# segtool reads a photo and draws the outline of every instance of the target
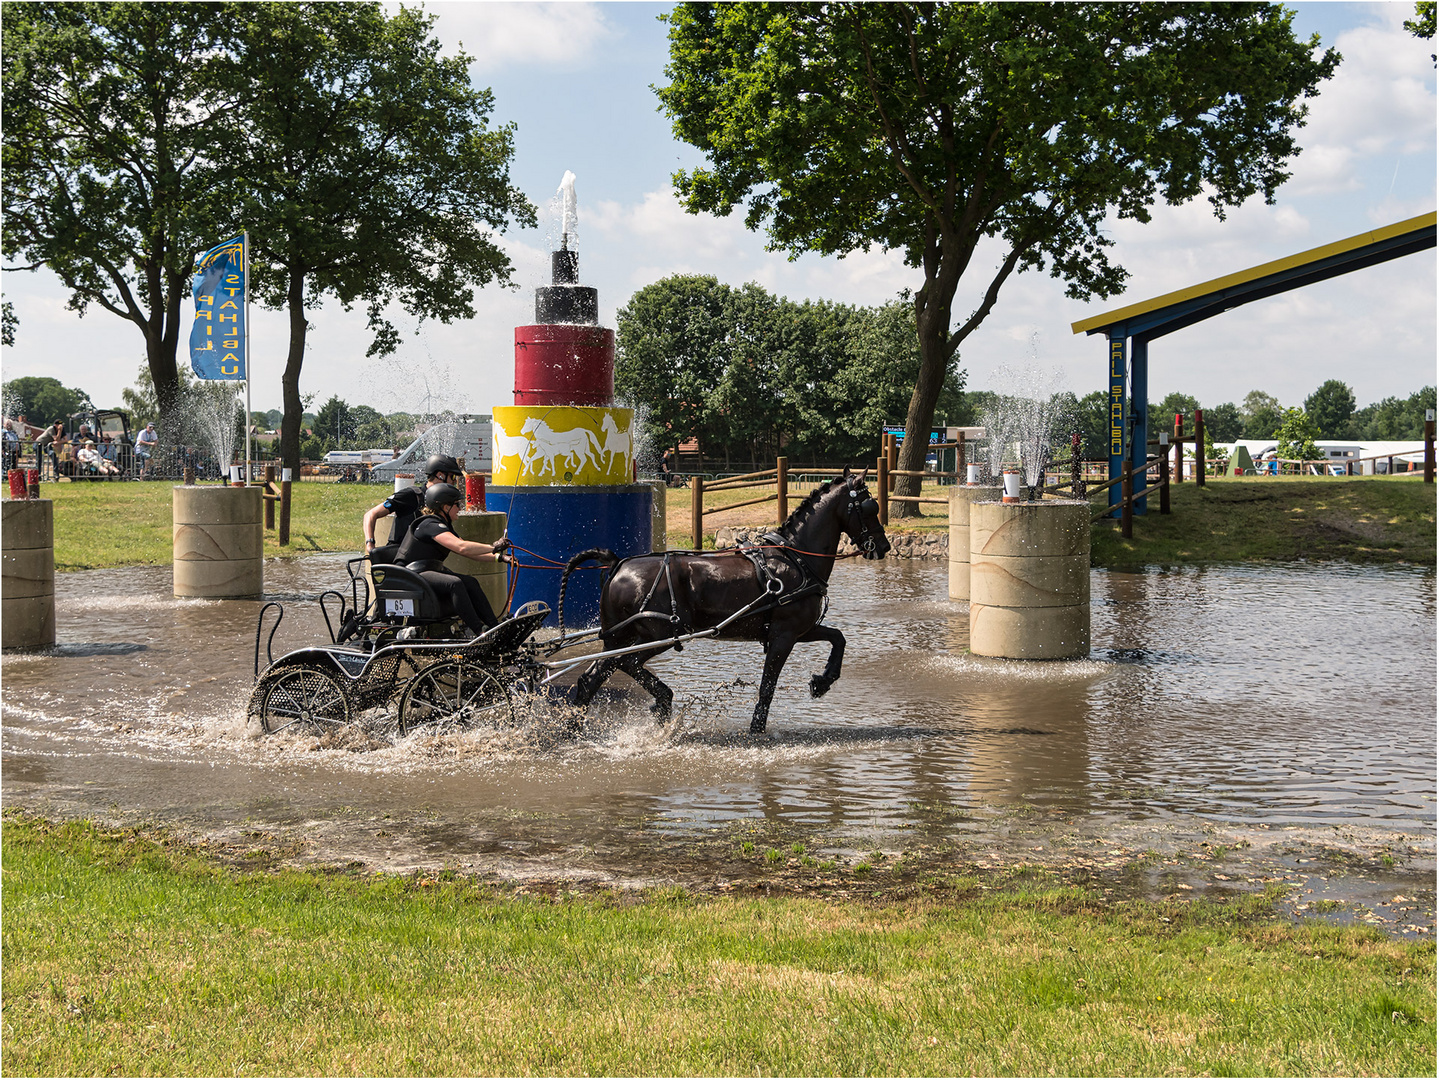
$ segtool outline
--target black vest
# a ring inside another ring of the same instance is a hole
[[[411,525],[419,514],[423,500],[423,490],[418,486],[412,486],[398,491],[384,501],[383,505],[394,515],[388,545],[396,545],[402,543]]]
[[[423,514],[415,519],[404,538],[395,557],[395,562],[404,565],[421,562],[439,564],[444,562],[452,552],[435,539],[443,533],[453,533],[451,526],[437,515]]]

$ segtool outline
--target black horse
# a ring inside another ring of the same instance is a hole
[[[767,534],[758,545],[726,551],[653,553],[621,560],[608,550],[596,549],[574,555],[565,568],[559,595],[560,622],[563,627],[563,600],[569,575],[580,564],[594,559],[614,571],[602,587],[600,640],[607,651],[656,641],[656,648],[595,661],[577,682],[575,702],[585,706],[617,668],[626,672],[655,698],[654,711],[667,717],[673,701],[673,690],[643,666],[653,657],[674,646],[671,639],[724,625],[716,637],[760,641],[767,655],[750,732],[763,733],[780,673],[796,643],[826,641],[832,646],[824,671],[811,677],[810,695],[821,697],[839,677],[846,639],[837,629],[822,625],[827,587],[842,532],[850,537],[866,559],[882,558],[891,547],[878,520],[878,506],[865,487],[863,476],[846,474],[812,492],[776,533]]]

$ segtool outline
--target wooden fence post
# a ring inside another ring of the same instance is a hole
[[[893,471],[897,468],[899,453],[899,439],[891,433],[887,450],[887,459],[889,470],[888,477],[888,490],[893,493],[898,478]]]
[[[1196,450],[1196,474],[1195,481],[1198,486],[1204,486],[1207,469],[1207,463],[1204,450],[1204,422],[1202,409],[1194,409],[1194,435]]]
[[[1071,494],[1073,498],[1080,499],[1085,497],[1084,489],[1083,468],[1080,456],[1082,445],[1082,434],[1077,432],[1071,435]]]
[[[1175,445],[1174,449],[1175,463],[1175,474],[1174,483],[1183,483],[1183,414],[1175,413],[1173,437]]]
[[[888,485],[889,481],[889,462],[887,454],[881,454],[877,460],[877,485],[879,496],[879,520],[881,525],[887,525],[889,513]]]
[[[1160,472],[1158,481],[1161,486],[1160,499],[1160,514],[1170,514],[1170,491],[1169,486],[1170,480],[1168,455],[1164,454],[1159,457]]]
[[[1126,539],[1132,538],[1133,526],[1133,468],[1131,458],[1125,457],[1122,464],[1121,483],[1121,536]]]
[[[269,531],[275,528],[274,500],[269,498],[264,498],[264,528]],[[264,495],[272,495],[274,488],[275,470],[273,465],[265,465],[264,470]]]
[[[1429,484],[1435,483],[1436,459],[1435,439],[1436,435],[1436,423],[1431,410],[1425,421],[1424,428],[1425,449],[1424,454],[1424,483]]]
[[[280,516],[277,539],[280,546],[287,546],[290,541],[290,529],[292,486],[291,479],[286,478],[281,480],[280,491]],[[282,470],[282,476],[286,476],[290,470]]]
[[[966,482],[967,468],[967,456],[966,441],[962,432],[957,439],[956,468],[955,484],[962,484]]]
[[[703,500],[704,478],[699,475],[695,475],[692,480],[692,506],[693,550],[703,550]]]
[[[779,456],[776,460],[777,506],[777,526],[783,526],[789,515],[788,510],[787,477],[788,460],[786,456]]]

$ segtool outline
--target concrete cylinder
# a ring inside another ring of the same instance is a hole
[[[504,607],[508,591],[507,567],[505,563],[486,560],[476,561],[451,552],[445,562],[445,568],[455,573],[472,576],[478,580],[496,616],[504,617]],[[504,535],[508,518],[505,512],[466,511],[457,515],[453,524],[454,531],[461,539],[493,545]]]
[[[964,485],[951,490],[949,508],[949,598],[955,600],[970,600],[970,526],[971,504],[978,501],[991,501],[1000,499],[1001,488],[996,485]]]
[[[173,490],[173,590],[176,597],[225,598],[255,597],[263,593],[263,531],[261,487],[205,486],[176,486]]]
[[[5,501],[0,522],[0,567],[4,567],[0,579],[0,647],[7,649],[43,648],[54,645],[56,638],[53,543],[53,504],[51,500]]]
[[[1067,659],[1088,655],[1090,642],[1089,579],[1090,534],[1088,502],[1078,500],[1047,500],[1009,504],[987,500],[970,504],[970,648],[974,654],[1015,659]]]

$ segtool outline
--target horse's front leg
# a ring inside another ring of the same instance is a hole
[[[788,633],[773,635],[769,641],[759,694],[749,730],[751,734],[763,733],[766,728],[769,709],[781,672],[797,639]]]
[[[619,664],[618,658],[611,657],[596,661],[589,666],[576,683],[573,704],[582,707],[587,706]]]
[[[673,690],[656,675],[644,666],[649,660],[663,650],[658,649],[653,652],[632,654],[621,661],[621,668],[654,698],[652,710],[661,722],[672,714]]]
[[[822,697],[840,676],[843,657],[846,641],[842,633],[837,629],[817,624],[798,640],[804,643],[826,641],[830,643],[831,650],[823,672],[812,676],[810,683],[810,692],[812,697],[817,698]]]

